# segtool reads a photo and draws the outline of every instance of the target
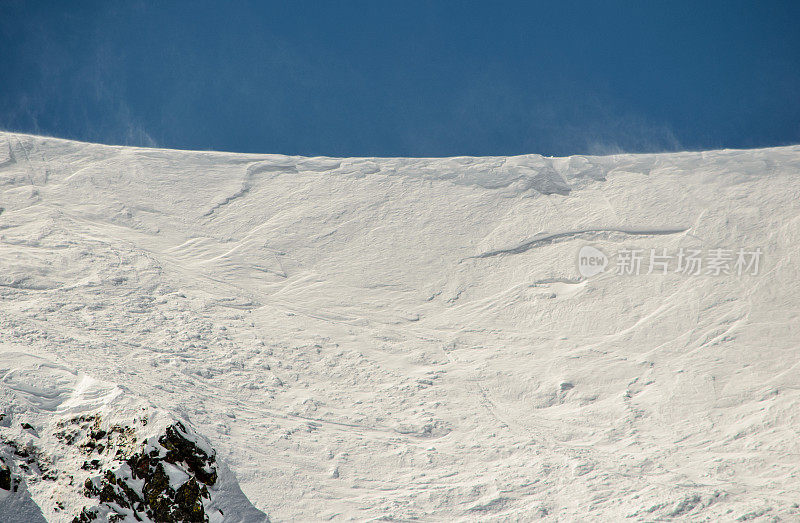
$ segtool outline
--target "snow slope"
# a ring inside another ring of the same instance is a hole
[[[41,358],[147,401],[204,436],[254,505],[276,521],[336,519],[441,520],[763,520],[800,518],[800,322],[800,248],[800,147],[648,155],[554,158],[537,156],[433,159],[315,158],[111,147],[2,132],[0,136],[0,344],[4,368],[26,375],[26,358]],[[591,244],[610,254],[621,249],[762,249],[758,274],[603,274],[586,280],[575,267],[579,248]],[[46,511],[50,505],[34,485],[27,485],[33,501]],[[232,520],[256,513],[225,513]],[[114,401],[99,407],[114,413]]]

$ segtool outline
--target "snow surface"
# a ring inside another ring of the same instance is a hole
[[[129,396],[143,399],[197,428],[231,470],[250,501],[276,521],[337,519],[440,520],[743,520],[800,519],[800,273],[800,147],[554,159],[538,156],[427,159],[315,158],[112,147],[0,132],[0,370],[7,405],[42,412],[99,407],[111,412]],[[762,267],[757,275],[612,274],[580,279],[576,266],[578,248],[590,244],[610,253],[623,248],[762,248]],[[30,510],[51,507],[45,493],[28,484],[32,499],[16,499]],[[247,516],[226,511],[231,521]]]

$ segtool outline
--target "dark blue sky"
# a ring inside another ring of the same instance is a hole
[[[315,2],[43,2],[4,0],[0,3],[0,128],[105,143],[237,151],[340,156],[423,156],[593,153],[766,146],[800,143],[800,2],[458,2],[373,1]]]

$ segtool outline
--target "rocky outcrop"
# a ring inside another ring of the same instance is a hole
[[[108,513],[108,520],[132,516],[137,520],[147,519],[167,523],[207,523],[210,501],[209,487],[213,487],[218,478],[215,453],[201,444],[196,436],[180,421],[165,428],[164,435],[143,443],[141,451],[130,456],[114,470],[106,470],[101,474],[86,480],[84,487],[84,495],[89,498],[97,499],[102,507],[84,508],[73,522],[80,523],[103,512]]]
[[[11,473],[9,467],[3,462],[0,466],[0,489],[7,491],[10,491],[12,487],[11,478]]]
[[[44,359],[22,353],[4,353],[0,352],[0,523],[37,523],[47,521],[66,523],[141,521],[179,523],[265,522],[268,517],[252,505],[241,490],[232,472],[219,460],[213,447],[185,421],[179,420],[171,413],[125,391],[111,383],[99,381]]]
[[[212,508],[209,490],[218,480],[215,453],[180,421],[166,427],[163,434],[143,441],[139,451],[116,463],[116,468],[104,470],[84,482],[84,495],[99,502],[96,507],[86,507],[75,517],[74,522],[79,523],[104,515],[110,521],[132,517],[138,521],[147,520],[168,523],[203,523],[209,521],[209,511],[222,516],[218,509]],[[101,439],[107,432],[90,432],[90,439]],[[93,448],[107,449],[102,443],[94,443]]]

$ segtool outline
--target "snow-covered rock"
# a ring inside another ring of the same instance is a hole
[[[239,488],[233,475],[216,457],[216,451],[185,422],[110,383],[100,382],[67,367],[39,357],[10,351],[0,353],[0,393],[5,407],[0,424],[0,521],[70,521],[84,523],[95,521],[219,522],[226,521],[266,521],[266,516],[251,505]]]

